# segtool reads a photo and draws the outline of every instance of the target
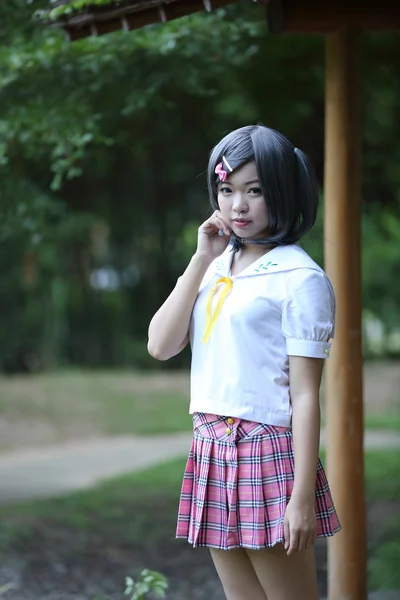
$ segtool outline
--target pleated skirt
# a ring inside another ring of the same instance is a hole
[[[195,413],[193,417],[194,435],[184,475],[179,506],[176,538],[186,538],[190,544],[226,550],[237,548],[260,549],[273,546],[284,541],[284,519],[286,507],[291,497],[294,481],[294,454],[291,428],[277,427],[229,417],[200,413]],[[315,493],[315,503],[318,537],[332,536],[341,528],[324,470],[320,460],[318,460]]]

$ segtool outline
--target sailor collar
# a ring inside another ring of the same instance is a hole
[[[303,268],[308,268],[320,271],[322,270],[297,243],[292,245],[280,246],[274,248],[256,260],[237,275],[232,277],[234,279],[242,277],[250,277],[275,273]],[[221,277],[230,277],[231,266],[233,258],[232,246],[230,244],[225,251],[215,262],[213,272]]]

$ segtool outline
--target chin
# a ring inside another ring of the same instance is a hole
[[[250,233],[246,235],[242,235],[238,234],[238,236],[242,238],[244,241],[247,240],[251,241],[260,240],[264,239],[268,237],[268,233],[264,232],[260,233],[253,233],[255,234]]]

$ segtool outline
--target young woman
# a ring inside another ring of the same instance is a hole
[[[155,359],[166,360],[179,353],[190,341],[192,352],[190,412],[193,416],[194,436],[183,481],[176,536],[186,538],[193,546],[208,546],[228,600],[318,600],[318,595],[313,547],[317,537],[334,535],[340,528],[324,471],[318,457],[320,425],[319,391],[324,360],[329,356],[330,340],[334,335],[335,301],[333,289],[324,272],[297,243],[315,223],[318,205],[318,187],[307,156],[279,133],[263,126],[246,126],[230,133],[219,142],[209,157],[208,184],[213,214],[199,227],[197,249],[178,284],[150,322],[148,350]]]

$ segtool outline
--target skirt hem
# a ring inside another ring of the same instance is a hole
[[[279,538],[271,544],[260,545],[240,544],[227,546],[223,546],[215,544],[211,544],[206,542],[195,543],[186,536],[184,535],[176,535],[174,539],[182,539],[187,541],[193,548],[200,547],[205,547],[227,551],[241,548],[251,550],[261,550],[273,547],[281,543],[281,544],[285,543],[283,538]],[[332,537],[342,529],[341,525],[340,527],[336,529],[331,532],[324,532],[317,535],[317,539],[323,538]]]

